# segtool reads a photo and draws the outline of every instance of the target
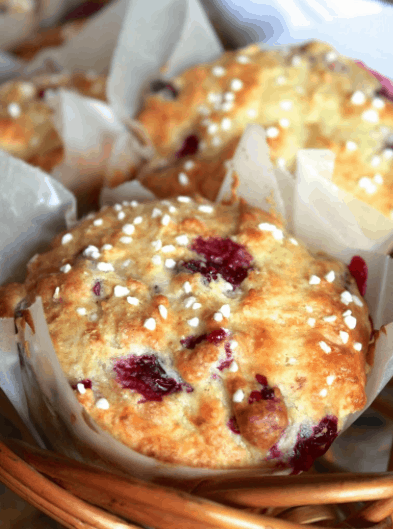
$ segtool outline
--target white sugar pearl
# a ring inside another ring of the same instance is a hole
[[[191,319],[186,322],[192,327],[197,327],[199,324],[199,318],[195,317]]]
[[[242,402],[244,399],[245,395],[243,391],[244,390],[238,389],[233,395],[233,402],[238,403]]]
[[[379,117],[378,112],[372,109],[369,109],[362,113],[362,116],[361,116],[363,120],[372,123],[378,123],[379,121]]]
[[[191,293],[192,289],[191,285],[189,281],[187,281],[183,284],[183,288],[186,294]]]
[[[189,203],[191,201],[190,197],[186,196],[178,196],[177,199],[179,202],[184,203]]]
[[[178,174],[178,180],[181,185],[186,186],[189,184],[189,180],[186,174],[182,172]]]
[[[144,325],[145,328],[151,331],[154,331],[156,327],[156,322],[154,318],[149,318],[145,320]]]
[[[347,141],[346,144],[346,149],[350,151],[354,151],[358,148],[356,143],[352,141]]]
[[[319,345],[324,352],[328,354],[331,352],[331,347],[323,341],[321,341],[320,340]]]
[[[68,273],[71,269],[72,268],[70,264],[66,264],[61,267],[60,266],[60,271],[64,273]]]
[[[325,322],[332,323],[337,320],[337,316],[333,315],[330,316],[324,317],[323,319]]]
[[[78,383],[77,385],[77,389],[80,394],[82,394],[82,395],[86,393],[86,389],[83,383]]]
[[[20,105],[14,102],[12,103],[10,103],[7,108],[8,112],[11,117],[16,118],[20,117],[20,116],[22,112]]]
[[[312,275],[309,280],[309,284],[311,285],[315,285],[320,284],[321,280],[318,276],[314,275]]]
[[[345,324],[349,327],[348,328],[352,330],[355,329],[357,322],[356,318],[351,315],[349,315],[344,318],[344,320]]]
[[[124,219],[126,215],[125,215],[124,211],[120,211],[117,216],[118,221],[119,220],[123,220]]]
[[[141,216],[137,216],[133,221],[134,226],[135,225],[138,225],[142,223],[143,219]]]
[[[108,410],[110,406],[108,400],[104,398],[100,398],[96,403],[96,407],[100,409],[107,410]]]
[[[101,219],[97,219],[93,221],[93,225],[97,227],[97,226],[101,226],[103,223],[103,219],[99,218]]]
[[[355,342],[354,344],[354,348],[355,350],[360,352],[362,349],[362,344],[358,342]]]
[[[116,285],[114,288],[114,293],[115,297],[123,297],[127,296],[130,292],[128,288],[120,285]]]
[[[354,92],[351,98],[351,102],[355,105],[363,105],[366,101],[366,97],[364,93],[358,90]]]
[[[327,385],[331,386],[336,377],[333,375],[329,375],[328,377],[327,375],[326,381]]]
[[[160,265],[162,262],[161,256],[157,255],[154,255],[151,260],[154,265]]]
[[[222,66],[216,66],[212,68],[212,74],[217,77],[221,77],[225,75],[226,71]]]
[[[122,232],[126,234],[127,235],[132,235],[135,231],[135,226],[134,226],[131,224],[125,224],[122,228]]]
[[[279,129],[278,129],[275,127],[268,127],[266,130],[266,134],[267,138],[274,138],[278,137],[279,133]]]
[[[199,207],[198,205],[198,210],[205,213],[211,213],[215,210],[214,209],[212,206],[206,205],[200,205]]]
[[[151,218],[156,218],[161,216],[162,215],[162,211],[159,209],[158,208],[154,208],[151,215]]]
[[[166,214],[162,217],[161,222],[161,223],[163,226],[167,226],[169,224],[170,220],[170,216],[167,214]]]
[[[224,317],[229,318],[230,314],[230,305],[228,304],[224,304],[219,310],[222,314]]]
[[[162,247],[162,252],[167,253],[169,253],[175,251],[176,249],[174,245],[166,245]]]
[[[235,92],[241,90],[243,87],[243,82],[239,79],[233,79],[230,84],[230,89]]]
[[[348,291],[343,291],[340,296],[341,302],[346,305],[347,305],[353,301],[353,298],[350,292]]]
[[[321,397],[326,397],[327,395],[327,389],[322,389],[319,394]]]
[[[345,344],[347,343],[349,338],[349,334],[348,333],[344,331],[340,331],[340,333],[339,331],[340,337],[343,343]]]
[[[252,108],[247,110],[247,116],[252,119],[256,118],[257,116],[257,111],[254,109]]]
[[[250,60],[248,56],[244,55],[238,55],[236,59],[237,62],[241,64],[246,64],[250,62]]]
[[[168,314],[167,308],[163,305],[159,305],[158,308],[160,314],[163,319],[167,319],[167,312]]]
[[[86,308],[77,308],[76,311],[78,315],[83,316],[87,314]]]
[[[196,300],[197,299],[193,296],[191,296],[185,300],[185,306],[186,308],[190,308]]]
[[[140,303],[139,302],[138,298],[130,296],[127,297],[127,302],[131,305],[136,306]]]
[[[229,371],[233,373],[238,371],[238,365],[236,361],[233,361],[229,367]]]
[[[292,109],[293,105],[292,101],[288,100],[284,100],[280,102],[280,106],[282,110],[288,111]]]
[[[86,257],[91,257],[94,259],[98,258],[100,255],[97,247],[92,245],[90,245],[83,251],[83,255]],[[97,256],[98,253],[98,257]]]
[[[221,126],[222,130],[226,131],[230,129],[232,125],[232,123],[230,119],[228,118],[224,118],[221,122]]]
[[[316,319],[314,318],[309,318],[307,321],[307,322],[310,327],[314,327],[316,322]]]
[[[63,236],[61,241],[62,245],[68,244],[73,238],[73,235],[69,233],[68,233]]]
[[[385,102],[380,98],[374,98],[372,102],[372,104],[375,108],[380,109],[384,108],[385,106]]]
[[[97,269],[100,271],[105,272],[109,272],[114,271],[114,268],[112,264],[110,263],[101,262],[97,263]]]
[[[325,277],[326,281],[329,281],[327,282],[332,283],[335,279],[335,273],[334,271],[330,271]]]
[[[363,307],[363,303],[359,297],[355,295],[352,296],[353,300],[353,301],[357,306],[362,307]]]
[[[195,164],[192,160],[189,160],[185,162],[184,166],[185,170],[192,170],[194,168]],[[187,198],[189,198],[188,196]]]
[[[124,236],[120,238],[119,241],[120,242],[123,244],[127,244],[131,243],[133,239],[131,237],[127,236]]]
[[[179,235],[181,236],[177,236],[176,239],[177,244],[182,245],[184,246],[188,244],[189,240],[187,235]]]
[[[287,118],[283,118],[279,120],[279,123],[282,128],[288,128],[290,126],[290,122]]]
[[[173,269],[176,265],[176,261],[172,259],[166,259],[165,262],[165,267],[169,269]]]
[[[221,312],[217,312],[213,315],[213,319],[218,322],[221,322],[223,320],[223,316]]]
[[[114,247],[110,244],[104,244],[101,249],[103,251],[107,251],[112,249]]]

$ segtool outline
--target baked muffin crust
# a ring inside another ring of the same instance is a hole
[[[238,200],[230,204],[213,204],[203,200],[180,196],[173,200],[140,204],[127,202],[108,207],[82,221],[77,227],[56,237],[49,251],[31,260],[24,288],[15,284],[0,288],[0,312],[4,317],[26,308],[41,295],[52,341],[62,367],[81,404],[101,427],[136,451],[168,463],[207,468],[241,468],[288,465],[300,471],[306,467],[298,462],[308,441],[329,447],[348,414],[365,406],[366,356],[371,332],[367,308],[346,265],[320,253],[312,254],[303,244],[286,232],[278,218]]]

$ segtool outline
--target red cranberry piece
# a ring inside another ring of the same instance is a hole
[[[98,280],[94,285],[93,288],[93,292],[96,296],[100,296],[101,292],[101,284]]]
[[[246,277],[251,266],[252,257],[242,245],[236,243],[229,238],[211,237],[205,239],[198,237],[194,241],[190,248],[197,253],[204,256],[205,261],[192,260],[184,263],[185,268],[195,273],[201,273],[209,283],[210,282],[217,279],[219,274],[236,289]]]
[[[193,349],[200,343],[205,340],[206,340],[213,344],[217,346],[222,341],[226,338],[226,332],[221,328],[216,330],[215,330],[208,334],[204,334],[199,336],[190,336],[185,338],[180,341],[183,346],[188,349]]]
[[[168,376],[154,355],[142,355],[144,356],[131,355],[129,357],[117,360],[114,366],[114,370],[117,376],[116,381],[124,388],[133,390],[141,394],[145,398],[141,402],[154,401],[161,402],[163,396],[182,391],[184,384],[176,382],[176,380]],[[193,391],[191,386],[186,386],[191,389],[186,389],[187,392]]]
[[[77,390],[77,385],[79,384],[83,384],[86,390],[87,389],[91,389],[92,387],[92,381],[89,379],[85,379],[80,381],[76,384],[74,384],[71,386],[73,390]]]
[[[104,6],[104,2],[95,2],[87,1],[66,14],[63,18],[63,22],[76,20],[85,18],[90,16],[98,12]]]
[[[367,265],[363,258],[359,256],[354,256],[349,264],[348,268],[351,274],[354,278],[357,284],[360,293],[363,297],[365,295],[367,286],[368,270]]]
[[[227,342],[224,347],[225,347],[226,356],[226,360],[222,361],[219,365],[217,369],[221,371],[227,368],[229,368],[233,361],[232,353],[229,343]]]
[[[255,378],[260,385],[262,385],[262,389],[259,391],[252,391],[249,397],[248,403],[251,404],[258,401],[263,400],[275,400],[274,388],[269,387],[267,379],[265,376],[257,374]]]
[[[282,456],[282,452],[278,449],[277,444],[277,443],[272,446],[272,447],[269,451],[269,452],[266,458],[268,460],[273,459],[277,459],[281,457]]]
[[[194,155],[198,151],[199,143],[199,138],[195,135],[191,135],[187,137],[186,137],[180,149],[176,154],[177,159],[178,158],[182,158],[186,156]]]
[[[38,98],[43,99],[44,99],[46,90],[44,89],[40,89],[42,90],[39,90],[38,94]]]
[[[196,336],[189,336],[184,339],[180,340],[181,345],[186,348],[191,350],[195,348],[199,343],[206,339],[207,334],[202,334],[204,335]]]
[[[232,416],[227,423],[228,428],[234,433],[240,435],[240,431],[235,416]]]
[[[293,469],[292,474],[297,474],[303,471],[309,470],[316,459],[324,454],[329,448],[338,435],[337,427],[338,423],[337,417],[333,416],[327,416],[322,419],[318,425],[313,428],[313,434],[307,438],[302,437],[298,434],[297,442],[294,448],[294,454],[289,462]]]

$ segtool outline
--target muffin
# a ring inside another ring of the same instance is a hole
[[[108,0],[89,0],[78,6],[64,16],[62,21],[54,27],[40,29],[31,37],[12,49],[12,53],[20,59],[27,61],[33,60],[38,53],[45,48],[62,46],[79,33],[84,27],[89,18],[97,12],[108,3]]]
[[[64,153],[63,143],[54,125],[52,117],[53,111],[48,102],[50,98],[58,89],[63,88],[74,91],[84,96],[105,100],[106,77],[93,74],[76,73],[64,73],[40,76],[29,80],[19,80],[6,83],[0,87],[0,148],[16,157],[24,160],[49,172],[62,161]]]
[[[253,45],[241,50],[224,53],[217,61],[196,66],[167,82],[153,82],[151,93],[145,98],[142,109],[137,118],[149,135],[156,150],[156,156],[140,174],[141,182],[162,198],[183,194],[191,195],[196,192],[211,200],[216,198],[226,171],[226,161],[232,157],[242,134],[249,123],[257,123],[265,128],[272,160],[274,164],[293,173],[296,166],[296,156],[299,149],[331,149],[336,156],[333,180],[339,187],[391,218],[393,210],[393,104],[380,94],[381,85],[377,79],[354,61],[338,55],[329,45],[317,41],[304,45],[283,49],[261,50],[259,46]]]
[[[233,197],[232,202],[215,205],[203,199],[180,196],[175,199],[142,204],[126,202],[107,207],[81,221],[78,226],[56,237],[48,251],[29,262],[25,284],[11,284],[0,289],[0,316],[24,315],[37,296],[41,296],[52,341],[62,368],[81,405],[100,427],[135,451],[169,464],[214,469],[289,467],[296,473],[309,468],[315,458],[324,453],[333,441],[350,413],[360,410],[366,403],[365,388],[371,327],[366,304],[360,295],[355,279],[344,264],[322,253],[313,253],[285,230],[278,218]]]

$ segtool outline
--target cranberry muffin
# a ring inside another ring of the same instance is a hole
[[[98,425],[133,450],[169,464],[216,469],[290,467],[295,472],[308,469],[314,460],[330,446],[350,413],[360,410],[366,403],[365,389],[370,329],[368,310],[353,276],[344,264],[322,253],[313,253],[285,230],[278,218],[236,199],[230,203],[215,205],[202,199],[180,196],[175,199],[142,204],[126,202],[107,207],[81,221],[77,227],[56,237],[47,253],[36,256],[29,264],[26,282],[0,288],[0,317],[23,313],[38,295],[42,299],[49,330],[60,364],[79,401]]]
[[[51,96],[60,88],[75,91],[81,95],[102,100],[106,100],[106,77],[93,74],[76,73],[72,74],[66,73],[39,76],[30,80],[21,80],[11,81],[1,86],[0,91],[0,148],[16,157],[24,160],[49,172],[62,161],[64,152],[62,141],[55,127],[52,119],[53,111],[48,102]]]
[[[338,55],[329,45],[319,42],[312,42],[305,45],[282,49],[261,50],[259,46],[253,45],[241,50],[224,53],[217,61],[193,67],[166,83],[152,83],[152,93],[145,98],[142,109],[137,118],[149,135],[156,150],[156,156],[140,175],[142,182],[161,198],[181,194],[199,193],[211,200],[215,199],[225,174],[225,161],[231,158],[242,134],[249,123],[257,123],[265,128],[272,160],[278,166],[294,172],[298,149],[330,149],[337,155],[333,180],[339,187],[375,208],[388,217],[393,217],[393,105],[380,94],[381,85],[377,79],[354,61]]]

